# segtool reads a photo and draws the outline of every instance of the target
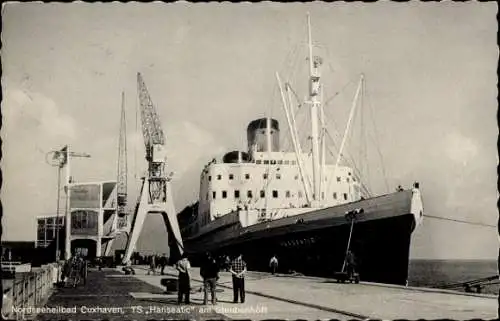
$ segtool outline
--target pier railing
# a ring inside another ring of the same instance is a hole
[[[9,319],[19,319],[23,317],[24,313],[21,312],[28,308],[32,309],[42,304],[48,298],[55,283],[57,283],[59,270],[57,264],[52,263],[36,269],[35,271],[17,274],[15,278],[12,281],[10,288],[4,289],[3,297],[2,314],[3,317]]]

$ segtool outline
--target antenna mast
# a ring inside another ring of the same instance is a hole
[[[318,96],[320,92],[320,78],[319,67],[321,63],[321,59],[315,55],[313,58],[313,51],[311,30],[310,15],[307,15],[308,29],[308,36],[309,58],[310,73],[309,94],[311,109],[311,132],[313,152],[312,154],[313,176],[313,191],[314,189],[312,207],[318,207],[320,198],[320,168],[319,145],[318,122],[318,108],[320,104],[318,100]]]

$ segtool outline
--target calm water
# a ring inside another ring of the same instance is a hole
[[[439,287],[448,284],[463,282],[481,278],[489,277],[494,275],[498,275],[497,261],[485,260],[481,261],[467,260],[411,260],[409,268],[409,286]],[[499,294],[500,284],[486,286],[483,293],[492,293]],[[463,288],[457,288],[457,290],[463,290]]]

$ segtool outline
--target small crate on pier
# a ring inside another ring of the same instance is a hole
[[[166,288],[165,292],[174,292],[178,291],[178,283],[177,279],[171,278],[164,278],[162,279],[161,280],[161,285],[165,287]]]
[[[334,280],[335,278],[338,283],[344,283],[347,281],[349,281],[351,283],[359,283],[360,279],[359,274],[357,273],[353,273],[350,275],[349,273],[345,272],[334,272],[334,276],[333,274]]]

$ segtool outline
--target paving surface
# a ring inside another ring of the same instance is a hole
[[[76,288],[64,288],[56,290],[43,307],[56,309],[37,314],[35,320],[156,320],[173,319],[177,320],[240,319],[260,320],[271,319],[295,319],[317,320],[336,319],[340,320],[367,319],[452,319],[456,320],[477,319],[495,319],[497,315],[497,297],[493,295],[471,295],[446,291],[435,291],[395,286],[385,286],[366,283],[354,284],[338,284],[328,279],[307,277],[273,276],[266,273],[248,272],[245,285],[247,294],[245,304],[232,304],[232,290],[231,277],[228,272],[222,272],[217,291],[218,304],[204,306],[198,269],[192,268],[192,292],[190,305],[176,305],[176,293],[165,293],[160,283],[162,278],[175,278],[177,272],[171,267],[166,268],[167,276],[155,275],[147,275],[145,267],[135,267],[136,275],[124,275],[119,269],[99,271],[91,269],[87,285]],[[72,310],[62,312],[63,308]]]
[[[383,319],[448,319],[461,320],[477,318],[484,319],[496,319],[498,302],[496,295],[486,295],[468,294],[451,291],[426,289],[365,283],[355,284],[339,284],[329,279],[308,277],[291,277],[282,275],[272,276],[266,273],[249,272],[246,281],[246,287],[249,305],[256,304],[264,306],[267,312],[265,318],[323,319],[327,318],[344,319],[362,318]],[[221,296],[225,302],[232,299],[231,278],[229,273],[223,272],[219,281],[220,287],[227,287]],[[136,277],[153,285],[160,286],[161,276],[145,276],[141,269],[137,269]],[[229,317],[236,318],[240,317],[256,319],[263,319],[254,315],[226,313]],[[198,269],[192,268],[192,279],[200,280]],[[175,271],[169,267],[168,273],[175,276]]]
[[[41,313],[36,316],[35,320],[139,320],[164,319],[183,320],[228,319],[211,311],[200,310],[200,304],[195,302],[191,305],[177,305],[175,295],[160,299],[150,298],[137,299],[130,295],[131,291],[152,293],[160,296],[163,291],[159,288],[133,277],[126,276],[114,270],[105,270],[101,271],[91,270],[88,276],[87,284],[76,288],[65,288],[57,289],[48,300],[44,307],[56,309],[45,313]],[[63,307],[69,309],[73,311],[62,311]]]
[[[314,305],[310,305],[293,302],[289,302],[280,298],[273,298],[263,295],[257,295],[249,292],[248,287],[254,288],[253,283],[257,279],[264,283],[269,279],[269,275],[256,272],[249,272],[244,285],[247,289],[245,303],[232,304],[233,298],[231,275],[227,272],[221,272],[221,277],[218,283],[217,296],[218,305],[214,307],[210,304],[207,307],[232,319],[249,319],[253,320],[276,319],[303,319],[308,320],[327,319],[350,320],[355,316],[341,313],[337,313],[332,309],[319,309]],[[157,275],[146,275],[146,267],[135,267],[136,278],[156,286],[161,287],[160,283],[162,278],[176,278],[176,271],[170,266],[165,269],[167,275],[163,276]],[[198,270],[196,268],[192,270],[192,280],[191,287],[195,292],[192,296],[196,301],[201,303],[203,300],[202,284]],[[148,293],[141,293],[140,296],[148,296]],[[365,319],[361,315],[358,319]],[[157,295],[151,295],[153,298]]]

